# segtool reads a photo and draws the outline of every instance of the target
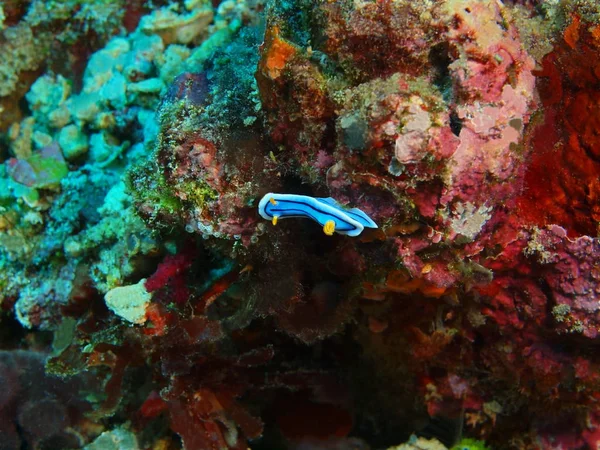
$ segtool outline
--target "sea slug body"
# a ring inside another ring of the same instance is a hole
[[[259,202],[258,211],[261,216],[276,225],[279,219],[295,217],[304,217],[312,219],[321,225],[325,234],[331,235],[335,232],[339,234],[355,237],[359,235],[365,227],[370,228],[378,228],[377,224],[362,211],[358,208],[346,209],[333,198],[317,198],[303,195],[268,193]]]

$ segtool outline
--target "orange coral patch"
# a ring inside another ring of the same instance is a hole
[[[447,288],[434,285],[423,281],[423,282],[419,289],[424,296],[434,298],[438,298],[445,294],[447,290]]]
[[[385,294],[380,287],[376,286],[371,283],[363,283],[363,291],[362,298],[368,300],[377,301],[381,301],[385,300]]]
[[[576,15],[573,19],[571,24],[566,28],[563,36],[565,41],[570,47],[574,49],[579,38],[580,19]]]
[[[600,46],[600,26],[596,26],[590,30],[591,35],[594,40],[596,46]]]
[[[386,289],[393,292],[406,294],[419,291],[422,294],[427,297],[438,298],[445,294],[447,290],[445,287],[438,286],[422,278],[410,278],[409,275],[401,271],[392,271],[388,276],[386,282]]]
[[[261,69],[263,73],[272,79],[278,78],[289,60],[297,53],[297,49],[293,45],[279,37],[279,26],[272,26],[266,32],[263,47],[266,56],[261,61]]]
[[[170,313],[164,312],[160,306],[154,303],[153,303],[146,309],[146,315],[147,319],[151,322],[150,326],[143,329],[143,334],[150,336],[163,336],[166,332],[168,321],[170,318]]]
[[[447,345],[452,341],[453,336],[443,331],[437,330],[430,334],[426,334],[417,327],[411,327],[410,330],[412,331],[414,338],[412,345],[412,352],[414,357],[419,361],[428,361],[434,359],[438,354],[442,352]]]
[[[381,333],[387,329],[389,325],[388,321],[378,319],[373,317],[369,317],[368,322],[369,330],[373,333],[377,334]]]

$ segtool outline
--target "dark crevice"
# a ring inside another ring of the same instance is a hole
[[[440,91],[445,102],[448,103],[452,103],[454,95],[453,94],[453,85],[450,73],[449,66],[453,61],[450,52],[450,47],[448,43],[443,42],[432,47],[429,54],[429,62],[432,68],[433,83]]]
[[[450,121],[450,128],[454,135],[459,136],[462,129],[463,124],[462,121],[456,112],[456,111],[452,110],[449,117]]]
[[[453,60],[450,46],[447,42],[443,42],[432,47],[429,54],[429,59],[432,69],[433,84],[439,89],[443,99],[450,107],[450,127],[454,135],[458,136],[462,128],[462,121],[452,107],[455,100],[455,95],[453,83],[449,67]]]

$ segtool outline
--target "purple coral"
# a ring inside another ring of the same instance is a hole
[[[550,290],[550,294],[553,306],[553,314],[558,332],[581,334],[588,338],[595,339],[600,331],[600,305],[598,301],[600,294],[600,242],[595,238],[584,236],[572,240],[568,238],[565,230],[558,226],[551,226],[535,233],[529,244],[527,252],[540,264],[544,279]]]

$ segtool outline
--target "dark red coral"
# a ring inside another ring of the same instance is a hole
[[[134,31],[138,24],[142,16],[148,13],[150,9],[144,0],[130,0],[125,3],[125,10],[123,20],[123,24],[125,28],[128,32]]]
[[[339,405],[318,402],[311,398],[311,392],[302,391],[293,394],[289,393],[280,395],[273,407],[273,411],[279,429],[288,440],[294,442],[305,440],[312,438],[324,441],[333,437],[346,437],[352,428],[353,422],[352,417],[349,412]]]
[[[188,289],[186,279],[187,271],[193,263],[195,258],[195,247],[192,245],[179,253],[174,255],[167,255],[164,259],[158,266],[154,274],[149,277],[145,282],[145,286],[148,292],[154,292],[165,288],[160,296],[167,302],[173,301],[178,304],[183,304],[189,299],[190,293]]]
[[[4,22],[4,26],[13,26],[17,24],[25,15],[29,6],[30,2],[29,0],[7,0],[3,5],[3,12],[5,17]]]
[[[597,178],[600,171],[600,94],[596,91],[600,80],[600,27],[586,29],[576,17],[565,32],[564,40],[558,43],[553,51],[544,58],[541,71],[537,73],[540,84],[540,93],[545,108],[543,122],[530,132],[530,144],[533,148],[532,158],[525,179],[525,189],[519,203],[524,217],[531,224],[539,225],[558,224],[567,229],[569,236],[596,235],[600,218],[600,183]]]

